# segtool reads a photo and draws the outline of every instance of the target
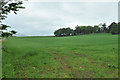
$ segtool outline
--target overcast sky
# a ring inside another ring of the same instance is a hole
[[[22,10],[19,11],[17,15],[13,14],[14,13],[9,14],[7,19],[3,22],[5,23],[13,27],[11,28],[15,30],[18,32],[18,35],[24,35],[41,36],[48,36],[53,35],[53,32],[57,29],[64,27],[69,27],[73,29],[74,29],[76,25],[97,25],[101,23],[105,23],[108,25],[113,22],[117,22],[118,20],[118,3],[116,2],[44,2],[36,1],[30,0],[32,1],[28,1],[24,2],[24,7],[25,5],[26,9]]]

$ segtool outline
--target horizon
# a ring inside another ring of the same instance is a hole
[[[17,35],[27,35],[46,36],[54,36],[53,32],[58,29],[60,28],[64,28],[69,27],[73,29],[74,29],[76,25],[82,26],[86,26],[90,25],[91,26],[98,25],[102,23],[106,23],[108,27],[112,22],[118,22],[118,3],[116,2],[69,2],[33,2],[27,1],[23,3],[23,6],[27,8],[24,9],[19,11],[17,15],[16,15],[12,13],[9,14],[7,19],[4,21],[2,22],[6,23],[12,27],[12,29],[16,30],[18,32]],[[10,28],[9,30],[11,30]],[[15,20],[17,21],[14,21]]]

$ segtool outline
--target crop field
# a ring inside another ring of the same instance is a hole
[[[87,35],[72,36],[64,37],[56,37],[48,36],[50,37],[45,36],[27,37],[11,37],[3,41],[3,45],[2,50],[3,50],[2,55],[2,76],[5,78],[117,78],[118,76],[118,35],[104,34],[91,34]]]

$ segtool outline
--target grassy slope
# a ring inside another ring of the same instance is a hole
[[[109,64],[117,66],[118,60],[117,56],[118,52],[118,48],[117,43],[118,37],[117,35],[103,34],[94,34],[90,35],[82,35],[78,36],[62,37],[29,37],[11,38],[7,39],[9,40],[4,41],[3,46],[4,51],[3,52],[3,76],[6,77],[29,77],[34,78],[32,77],[41,78],[46,78],[65,77],[73,77],[71,78],[78,77],[103,77],[107,78],[108,77],[112,78],[114,77],[118,77],[117,74],[118,70],[113,68],[110,68],[106,65]]]

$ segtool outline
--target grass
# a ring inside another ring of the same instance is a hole
[[[3,60],[3,65],[2,76],[8,78],[102,78],[100,77],[107,78],[117,78],[118,76],[118,35],[104,34],[91,34],[89,35],[72,36],[66,37],[12,37],[7,39],[3,41],[3,54],[2,52]]]

